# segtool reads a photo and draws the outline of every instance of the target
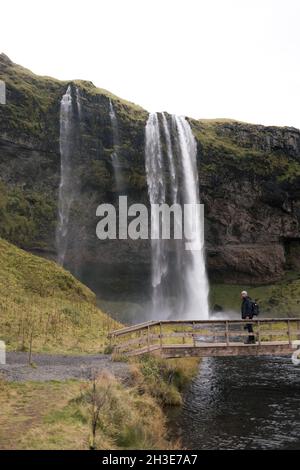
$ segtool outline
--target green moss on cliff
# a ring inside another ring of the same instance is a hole
[[[92,82],[81,80],[60,81],[50,77],[36,75],[29,70],[12,62],[2,53],[0,56],[0,79],[6,82],[7,96],[7,104],[0,108],[0,120],[5,121],[3,129],[11,132],[18,131],[19,135],[23,133],[29,135],[33,139],[53,141],[57,141],[57,131],[55,134],[53,126],[49,125],[53,120],[54,116],[58,117],[60,100],[68,85],[72,83],[79,88],[82,93],[82,98],[85,99],[85,95],[91,98],[99,98],[103,97],[113,100],[120,116],[126,119],[142,121],[146,119],[147,113],[143,108],[120,98],[106,90],[94,86]],[[55,129],[58,131],[59,120],[57,118]]]
[[[43,248],[45,238],[51,234],[53,235],[55,231],[56,209],[55,201],[45,193],[39,192],[32,190],[24,190],[18,186],[10,188],[0,181],[0,236],[21,247],[34,248]]]
[[[238,172],[239,174],[252,175],[261,178],[271,178],[279,183],[286,182],[294,182],[300,175],[300,162],[298,158],[293,158],[281,141],[277,149],[270,150],[270,146],[267,143],[273,131],[282,133],[283,128],[272,128],[268,131],[266,127],[252,125],[231,120],[202,120],[196,121],[192,119],[190,121],[193,131],[201,149],[204,160],[201,169],[205,174],[210,175],[215,174],[216,170],[229,171],[234,175]],[[244,141],[243,134],[249,134]],[[229,126],[230,132],[227,131]],[[238,139],[239,134],[242,136]]]

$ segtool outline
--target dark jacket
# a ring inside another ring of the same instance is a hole
[[[253,318],[252,307],[252,302],[250,296],[243,298],[241,306],[241,311],[242,319],[248,318],[252,319]]]

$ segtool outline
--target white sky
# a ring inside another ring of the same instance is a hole
[[[228,117],[256,123],[294,126],[300,128],[300,0],[69,0],[9,0],[0,4],[0,51],[4,52],[14,61],[38,73],[53,76],[60,79],[86,79],[124,98],[141,105],[150,111],[165,111],[200,118]]]

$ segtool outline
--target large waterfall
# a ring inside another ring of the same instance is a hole
[[[145,130],[146,136],[145,151],[146,171],[150,204],[160,204],[165,202],[166,196],[161,141],[159,123],[157,114],[150,114]],[[168,312],[168,307],[164,293],[164,279],[167,275],[168,268],[166,247],[167,249],[167,240],[164,240],[159,237],[160,231],[160,221],[156,218],[152,216],[151,225],[153,235],[151,240],[152,252],[152,262],[153,314],[156,312]]]
[[[155,238],[151,240],[152,252],[152,315],[157,318],[180,317],[184,318],[205,319],[209,317],[208,298],[208,283],[206,273],[204,254],[204,230],[199,213],[190,212],[185,219],[187,233],[193,233],[193,242],[197,242],[197,250],[186,250],[186,240],[165,240],[161,238],[161,227],[165,220],[152,217],[152,232]],[[146,127],[145,134],[146,143],[145,150],[146,171],[150,204],[157,204],[166,203],[171,204],[178,203],[182,205],[188,204],[196,208],[200,201],[196,158],[197,154],[196,142],[188,123],[184,117],[172,116],[169,120],[164,113],[160,114],[154,113],[149,116]],[[174,226],[180,221],[175,217]]]
[[[57,257],[58,264],[64,265],[65,258],[68,242],[68,229],[70,210],[74,195],[74,183],[72,177],[71,163],[72,151],[73,118],[72,93],[71,86],[69,85],[66,92],[61,99],[60,108],[60,146],[61,168],[58,207],[58,221],[56,233]]]
[[[113,145],[114,149],[112,155],[111,155],[114,172],[117,193],[120,193],[122,188],[122,178],[120,166],[119,151],[120,141],[118,123],[117,117],[115,111],[113,104],[111,100],[109,100],[109,107],[110,105],[109,114],[111,122],[113,141]]]
[[[200,213],[190,214],[190,217],[184,222],[190,224],[189,231],[193,228],[193,240],[199,243],[199,249],[190,251],[186,254],[190,257],[185,264],[184,277],[187,295],[185,308],[187,309],[188,314],[199,315],[203,318],[208,318],[209,313],[208,304],[208,282],[206,272],[204,253],[204,228],[201,222]],[[183,181],[183,203],[188,204],[195,205],[200,203],[197,164],[197,145],[189,124],[184,117],[174,117],[177,127],[181,158]]]

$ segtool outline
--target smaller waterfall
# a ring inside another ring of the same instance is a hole
[[[69,85],[66,92],[61,99],[60,108],[60,142],[61,170],[59,190],[58,211],[58,223],[56,233],[57,257],[58,264],[64,265],[65,258],[68,242],[68,227],[70,210],[74,195],[73,192],[72,171],[71,170],[73,119],[72,94],[71,86]]]
[[[119,130],[117,117],[111,100],[110,98],[109,103],[110,108],[109,113],[111,123],[113,139],[113,145],[114,149],[112,155],[111,155],[114,172],[115,177],[116,189],[119,194],[122,189],[122,181],[121,166],[119,156],[119,147],[120,145]]]
[[[80,122],[82,118],[82,109],[81,100],[80,91],[77,86],[76,89],[76,99],[77,107],[79,118]]]

